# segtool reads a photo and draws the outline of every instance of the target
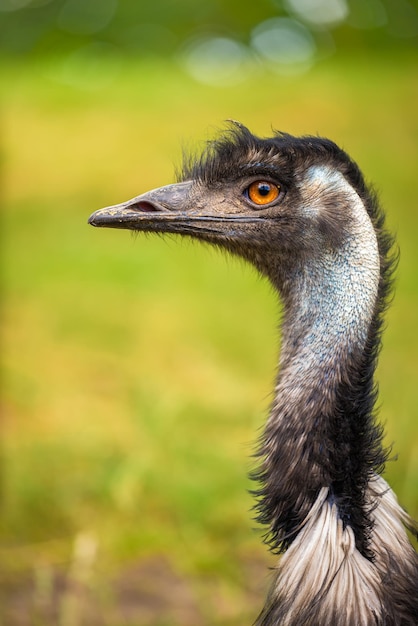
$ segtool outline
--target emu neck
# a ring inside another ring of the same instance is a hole
[[[381,452],[380,433],[373,424],[372,411],[374,401],[373,376],[376,355],[371,348],[373,319],[375,314],[379,279],[379,256],[375,232],[364,206],[352,188],[351,195],[349,227],[338,248],[318,249],[318,255],[308,254],[282,289],[285,309],[282,331],[282,343],[279,374],[276,389],[276,396],[266,428],[261,452],[264,457],[264,464],[259,476],[264,485],[260,492],[260,520],[270,525],[270,541],[275,549],[282,549],[289,545],[308,514],[321,489],[328,488],[328,499],[336,504],[343,523],[352,526],[359,549],[367,555],[367,532],[369,524],[364,498],[365,488],[372,469],[379,464],[377,449]]]

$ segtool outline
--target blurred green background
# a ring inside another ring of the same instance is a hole
[[[390,308],[379,369],[380,415],[397,461],[388,463],[386,476],[406,508],[418,517],[417,374],[418,249],[417,114],[418,95],[417,66],[418,14],[413,4],[402,0],[297,0],[227,1],[157,0],[152,3],[110,0],[0,0],[0,69],[2,81],[2,417],[0,553],[0,625],[240,625],[253,622],[262,603],[274,558],[268,555],[253,521],[247,476],[256,439],[267,414],[279,344],[276,328],[279,306],[269,286],[247,267],[208,248],[180,240],[130,236],[127,232],[96,230],[86,225],[89,214],[97,208],[125,200],[150,188],[171,182],[183,148],[194,148],[213,135],[226,118],[238,119],[259,135],[270,135],[272,127],[296,134],[320,133],[343,145],[377,187],[401,250],[394,302]]]

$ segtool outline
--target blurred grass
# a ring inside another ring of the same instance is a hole
[[[60,61],[2,68],[3,89],[3,247],[2,470],[0,580],[9,595],[29,577],[35,597],[45,583],[45,571],[71,571],[75,546],[86,533],[97,547],[94,565],[96,592],[123,564],[163,555],[174,571],[188,580],[199,606],[200,623],[236,625],[254,619],[266,586],[267,573],[257,574],[260,563],[271,563],[252,524],[246,472],[251,466],[250,455],[268,407],[278,349],[276,334],[278,305],[269,287],[250,269],[207,248],[178,240],[128,236],[128,232],[98,231],[87,226],[87,216],[98,207],[118,202],[173,180],[173,165],[180,162],[181,146],[211,136],[225,118],[239,119],[259,134],[269,135],[271,126],[296,134],[315,133],[330,137],[347,149],[378,188],[401,250],[395,301],[390,310],[378,375],[381,388],[381,416],[398,462],[388,464],[387,475],[402,504],[418,517],[417,377],[418,229],[416,162],[418,148],[416,57],[406,54],[395,57],[328,59],[304,76],[282,77],[260,72],[238,86],[221,89],[196,84],[170,63],[126,64],[113,81],[106,81],[106,67],[89,86],[75,77],[63,84]],[[187,619],[149,615],[129,624],[187,623]]]

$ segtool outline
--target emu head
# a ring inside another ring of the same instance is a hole
[[[349,228],[352,200],[367,194],[361,172],[348,156],[331,141],[315,137],[298,138],[279,132],[269,139],[257,138],[241,125],[234,122],[221,138],[209,143],[200,157],[187,159],[179,182],[150,191],[123,203],[96,211],[89,219],[90,224],[96,226],[185,235],[217,245],[252,262],[262,273],[270,277],[281,291],[286,291],[285,286],[310,258],[320,259],[324,252],[341,246]]]

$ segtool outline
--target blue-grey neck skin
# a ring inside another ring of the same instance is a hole
[[[348,225],[338,248],[324,247],[306,258],[291,278],[292,284],[288,280],[286,304],[288,310],[283,330],[283,341],[280,364],[282,372],[285,365],[289,365],[291,377],[299,376],[300,380],[312,379],[318,387],[318,372],[326,376],[328,372],[338,379],[338,369],[354,352],[363,351],[377,300],[380,269],[379,252],[375,233],[369,217],[359,197],[340,174],[323,168],[312,168],[307,177],[311,184],[302,193],[302,202],[306,202],[306,212],[313,213],[321,211],[320,200],[315,199],[312,188],[317,189],[317,196],[321,196],[321,185],[328,190],[332,188],[345,198],[346,205],[338,208],[346,213]],[[299,337],[297,351],[294,345],[295,337]],[[317,375],[312,376],[315,369]]]
[[[340,173],[325,167],[312,167],[307,174],[301,194],[301,207],[312,217],[323,210],[323,198],[330,193],[344,199],[344,205],[334,208],[346,215],[345,230],[336,246],[306,242],[306,252],[283,280],[281,266],[277,270],[278,278],[269,276],[283,294],[285,311],[282,327],[282,344],[276,393],[261,449],[263,460],[261,478],[267,483],[262,491],[265,496],[261,519],[270,526],[272,544],[275,549],[286,547],[294,536],[321,488],[330,488],[329,497],[337,500],[345,523],[362,518],[364,501],[353,501],[351,468],[362,444],[353,431],[352,411],[342,413],[338,403],[338,396],[343,386],[350,387],[352,370],[356,371],[363,356],[378,297],[380,266],[379,250],[374,228],[361,199]],[[359,545],[366,549],[366,540],[362,536],[364,519],[355,530]],[[370,468],[361,468],[367,477]]]

